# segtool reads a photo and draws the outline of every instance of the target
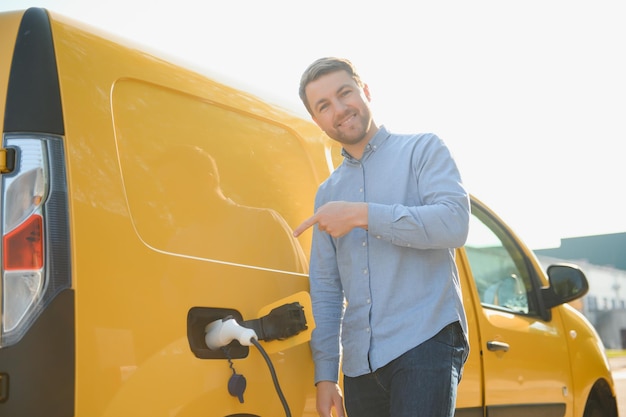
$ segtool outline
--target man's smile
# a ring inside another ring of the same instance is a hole
[[[337,127],[344,127],[350,125],[356,117],[357,116],[356,113],[352,113],[346,118],[341,121],[342,122],[337,123]]]

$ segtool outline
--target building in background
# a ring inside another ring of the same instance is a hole
[[[605,266],[615,268],[621,270],[626,271],[626,232],[619,233],[579,237],[561,239],[561,244],[558,248],[538,249],[533,251],[538,255],[569,260],[585,260],[594,265]]]
[[[534,250],[541,264],[545,268],[554,263],[570,262],[578,265],[588,278],[590,289],[588,293],[582,300],[582,304],[577,306],[594,326],[608,349],[626,349],[626,233],[611,234],[561,239],[561,247],[548,249]]]

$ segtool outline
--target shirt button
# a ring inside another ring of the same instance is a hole
[[[365,247],[367,244],[366,240],[365,242],[364,240],[362,243],[362,247],[363,245]]]
[[[363,193],[363,189],[362,186],[359,190],[360,193]]]
[[[366,328],[366,332],[369,333],[370,333],[370,328],[368,328],[370,327]]]
[[[381,239],[381,236],[379,235],[376,236],[377,239]]]
[[[367,304],[371,304],[371,299],[368,298],[366,301]]]
[[[368,273],[368,269],[366,268],[364,269],[363,270],[363,274],[367,274]]]

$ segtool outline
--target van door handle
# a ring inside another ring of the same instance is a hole
[[[506,352],[510,349],[508,348],[510,347],[508,343],[496,341],[488,341],[487,344],[487,349],[490,351],[501,351]]]

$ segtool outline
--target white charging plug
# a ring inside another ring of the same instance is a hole
[[[217,320],[212,322],[205,327],[205,342],[209,349],[213,350],[217,350],[222,347],[226,346],[234,340],[236,340],[243,346],[251,346],[252,344],[251,339],[259,340],[254,330],[241,326],[236,320],[231,317]]]

